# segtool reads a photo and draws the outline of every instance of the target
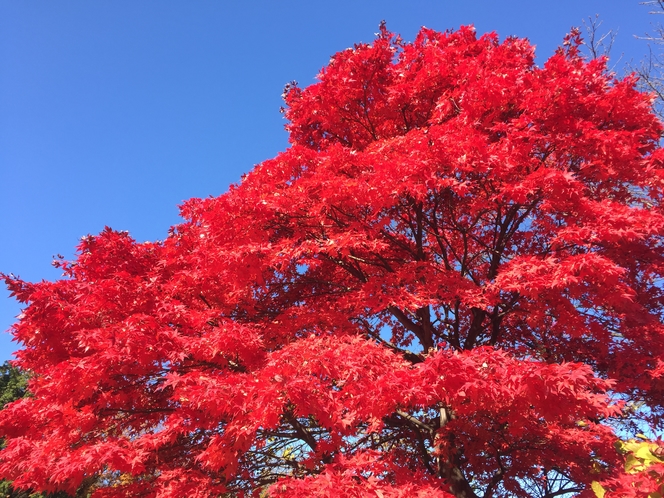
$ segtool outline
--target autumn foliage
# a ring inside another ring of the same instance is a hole
[[[616,446],[642,432],[655,449],[664,414],[664,236],[662,126],[651,111],[651,96],[636,91],[634,78],[619,79],[608,73],[603,59],[585,60],[574,32],[542,67],[535,65],[533,48],[527,40],[476,34],[470,27],[443,34],[423,28],[413,43],[406,43],[383,28],[375,41],[337,53],[310,87],[288,86],[284,95],[291,147],[257,167],[221,197],[186,201],[181,210],[184,219],[163,242],[137,243],[126,233],[109,230],[82,240],[76,261],[58,261],[66,277],[56,282],[29,283],[6,275],[11,292],[27,307],[12,331],[22,346],[16,364],[31,373],[29,396],[0,411],[0,432],[7,442],[0,454],[0,475],[27,489],[74,491],[86,482],[95,497],[313,496],[318,497],[515,497],[594,496],[600,486],[608,496],[645,496],[659,487],[662,464],[653,457],[643,489]]]

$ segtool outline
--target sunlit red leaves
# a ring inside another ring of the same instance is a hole
[[[269,497],[314,496],[330,498],[347,497],[408,498],[412,497],[423,498],[449,498],[453,496],[425,474],[410,471],[394,464],[378,452],[360,452],[348,458],[341,455],[319,475],[301,480],[295,479],[285,479],[269,489]],[[387,482],[379,476],[389,475],[391,479]]]

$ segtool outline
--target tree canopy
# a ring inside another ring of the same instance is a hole
[[[540,68],[528,40],[477,34],[469,27],[442,34],[425,28],[408,44],[382,26],[376,40],[335,54],[311,87],[288,85],[284,93],[290,148],[258,166],[221,197],[187,200],[180,209],[184,220],[161,242],[136,243],[127,233],[110,230],[82,239],[76,261],[57,261],[65,277],[55,282],[30,283],[6,274],[7,285],[26,308],[12,332],[22,345],[16,365],[31,372],[29,396],[0,410],[0,433],[8,443],[0,455],[0,474],[18,487],[74,493],[84,480],[96,479],[95,497],[329,496],[438,497],[623,496],[655,492],[661,485],[660,459],[639,456],[648,468],[625,468],[631,438],[642,432],[652,456],[659,454],[664,398],[663,194],[662,125],[652,112],[652,96],[636,90],[636,77],[620,79],[607,71],[604,59],[585,60],[577,32]]]

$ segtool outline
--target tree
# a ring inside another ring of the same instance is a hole
[[[26,389],[28,377],[25,373],[14,367],[8,362],[0,365],[0,408],[27,395]],[[62,493],[49,494],[47,497],[41,494],[34,493],[30,490],[15,490],[11,482],[3,479],[0,483],[0,498],[69,498],[69,495]],[[76,495],[80,497],[86,495]]]
[[[13,366],[8,362],[6,362],[0,366],[0,409],[6,405],[23,397],[26,395],[27,375]]]
[[[26,393],[25,389],[27,382],[27,377],[17,369],[13,367],[7,362],[0,366],[0,408],[14,401],[23,397]],[[0,497],[5,498],[23,497],[28,498],[29,492],[22,493],[14,491],[11,482],[3,480],[0,483]]]
[[[642,38],[649,42],[649,52],[648,57],[634,70],[639,77],[640,86],[646,91],[651,92],[657,97],[654,107],[656,112],[660,118],[664,117],[664,75],[662,71],[664,68],[664,61],[662,60],[661,47],[664,43],[664,26],[657,22],[653,27],[653,31],[645,34]],[[651,8],[650,14],[659,15],[664,14],[664,0],[648,0],[640,3]]]
[[[542,67],[535,66],[533,47],[524,39],[477,36],[471,27],[441,34],[424,28],[411,44],[382,28],[376,40],[336,54],[309,88],[288,85],[284,94],[291,146],[273,159],[263,162],[221,197],[189,200],[180,208],[184,220],[163,242],[137,243],[127,234],[109,229],[81,241],[75,262],[57,261],[66,278],[55,282],[28,283],[6,274],[8,288],[27,307],[12,332],[22,344],[17,364],[33,373],[28,387],[35,396],[16,401],[0,413],[0,432],[8,441],[0,456],[0,473],[20,486],[73,492],[85,478],[97,477],[95,497],[328,496],[428,497],[589,496],[627,478],[624,454],[614,449],[620,438],[661,431],[664,398],[663,155],[658,143],[663,127],[652,111],[652,96],[637,91],[634,76],[619,80],[605,70],[605,59],[584,60],[576,32]]]

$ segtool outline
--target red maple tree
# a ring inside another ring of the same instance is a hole
[[[664,411],[664,214],[664,157],[658,143],[663,127],[651,111],[652,97],[635,90],[635,78],[618,79],[606,70],[604,59],[585,60],[575,32],[542,67],[535,66],[533,48],[525,39],[477,36],[471,27],[444,34],[423,28],[413,43],[406,43],[383,28],[375,41],[337,53],[309,88],[289,85],[284,93],[291,147],[257,167],[221,197],[189,200],[181,208],[184,221],[161,243],[135,243],[128,234],[109,229],[84,239],[75,262],[59,261],[66,279],[31,284],[5,275],[12,293],[27,306],[12,332],[22,345],[16,365],[31,372],[31,395],[0,411],[0,432],[7,444],[0,454],[0,474],[21,488],[73,491],[92,479],[95,497],[327,496],[332,497],[515,497],[594,496],[593,488],[638,490],[615,443],[643,432],[656,439]],[[650,468],[648,493],[658,486],[657,461]]]

